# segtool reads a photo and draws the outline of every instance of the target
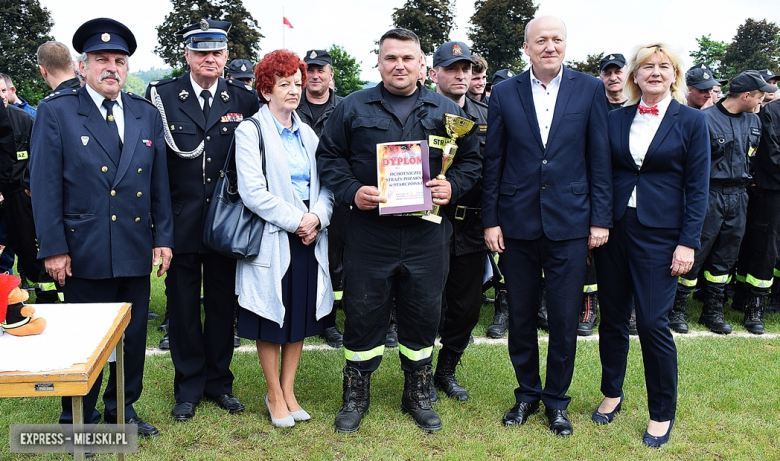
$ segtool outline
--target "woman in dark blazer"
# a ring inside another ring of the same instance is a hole
[[[700,248],[700,238],[707,202],[710,154],[706,117],[700,112],[682,105],[684,80],[681,64],[675,53],[662,43],[638,47],[630,61],[626,89],[628,97],[625,107],[609,113],[609,141],[612,161],[614,226],[607,244],[594,250],[598,279],[606,282],[600,292],[602,314],[599,346],[602,365],[601,390],[605,398],[591,418],[598,424],[609,424],[620,408],[624,398],[623,389],[629,345],[629,322],[633,299],[636,305],[637,325],[644,363],[650,421],[642,441],[649,447],[659,447],[667,442],[674,422],[677,396],[677,355],[674,340],[668,326],[668,314],[672,307],[678,276],[689,270],[693,263],[695,250]]]

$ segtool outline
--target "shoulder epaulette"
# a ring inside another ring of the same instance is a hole
[[[138,94],[137,94],[129,92],[126,94],[134,99],[138,100],[143,101],[149,104],[153,107],[155,106],[148,100],[144,97]]]
[[[256,90],[251,86],[246,84],[240,81],[232,79],[226,79],[227,83],[228,83],[234,86],[239,87],[245,90],[246,91],[253,92]]]
[[[159,80],[152,81],[148,84],[151,86],[159,86],[179,80],[178,79],[178,77],[172,77],[174,78],[170,78]]]
[[[65,90],[61,90],[53,92],[45,97],[42,101],[52,100],[66,95],[77,95],[77,89],[63,89]]]
[[[480,106],[486,109],[488,108],[488,105],[481,101],[473,100],[475,99],[470,99],[471,102],[478,106]]]

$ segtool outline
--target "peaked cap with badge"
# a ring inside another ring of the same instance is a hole
[[[687,86],[692,86],[700,90],[704,90],[720,85],[719,81],[715,79],[713,73],[706,64],[695,64],[686,72],[685,77]]]

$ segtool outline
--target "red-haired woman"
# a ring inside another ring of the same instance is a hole
[[[331,192],[320,187],[315,158],[318,138],[310,127],[302,123],[295,112],[300,100],[306,80],[306,64],[295,54],[284,49],[268,53],[255,69],[256,89],[267,103],[253,117],[260,122],[261,131],[250,120],[240,124],[236,132],[236,164],[239,192],[246,206],[266,221],[259,256],[238,262],[236,278],[236,292],[239,297],[238,336],[256,341],[257,352],[267,383],[266,403],[274,426],[291,427],[298,421],[308,420],[311,416],[297,402],[294,392],[294,381],[305,337],[319,335],[323,329],[320,319],[331,311],[334,297],[328,271],[327,246],[327,227],[332,211],[333,197]],[[265,156],[265,173],[262,168],[261,154]]]

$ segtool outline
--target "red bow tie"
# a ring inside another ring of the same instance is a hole
[[[659,113],[657,105],[651,106],[651,107],[640,105],[639,104],[638,109],[640,114],[646,114],[659,115]]]

